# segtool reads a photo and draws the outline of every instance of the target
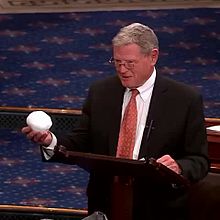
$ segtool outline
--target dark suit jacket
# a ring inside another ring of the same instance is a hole
[[[206,134],[204,124],[203,106],[201,96],[194,90],[191,87],[157,75],[151,101],[145,129],[140,150],[139,158],[146,157],[151,157],[158,158],[166,154],[171,155],[179,164],[182,169],[182,175],[189,179],[190,181],[195,182],[203,178],[208,173],[207,147]],[[124,91],[125,89],[121,84],[117,76],[115,76],[104,80],[94,83],[89,90],[88,97],[83,108],[83,116],[79,126],[67,137],[65,136],[58,137],[58,143],[66,146],[68,150],[74,150],[114,156],[116,155],[116,151],[119,132]],[[101,211],[108,212],[106,208],[109,204],[109,184],[111,180],[106,176],[97,174],[92,172],[90,176],[90,180],[88,188],[89,210],[91,212],[97,209]],[[149,193],[149,180],[140,179],[136,181],[137,189],[135,193],[136,203],[135,202],[139,214],[141,207],[146,213],[146,208],[142,201],[152,193],[152,197],[160,196],[163,191],[167,192],[162,198],[171,197],[167,190],[155,185],[151,186],[151,189]],[[153,121],[153,128],[147,138],[147,135],[150,121]],[[153,194],[152,187],[156,189]]]

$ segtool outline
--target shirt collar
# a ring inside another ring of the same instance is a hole
[[[140,97],[144,100],[142,101],[146,101],[148,92],[152,91],[155,81],[156,77],[156,69],[154,68],[153,72],[148,80],[141,86],[136,89],[140,92],[139,93]],[[127,88],[126,91],[127,92],[128,92],[131,90]]]

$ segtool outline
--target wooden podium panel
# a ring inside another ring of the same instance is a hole
[[[65,147],[60,146],[58,150],[64,156],[67,163],[70,164],[75,164],[83,168],[89,172],[97,172],[107,174],[112,176],[113,180],[111,184],[111,197],[110,216],[108,216],[109,220],[133,220],[133,182],[135,178],[140,176],[147,177],[153,182],[157,182],[161,184],[173,184],[178,187],[186,188],[189,186],[189,182],[182,176],[177,174],[165,166],[160,163],[157,163],[155,159],[134,160],[128,159],[123,159],[110,156],[100,155],[88,153],[76,152],[70,151],[66,151]]]
[[[161,182],[183,186],[188,186],[188,181],[182,176],[174,172],[162,164],[161,163],[157,163],[155,159],[151,158],[150,159],[138,160],[127,159],[117,158],[112,156],[100,155],[96,154],[79,152],[71,151],[66,151],[64,146],[60,146],[59,152],[63,153],[70,164],[75,164],[81,167],[89,172],[93,171],[106,173],[106,171],[109,175],[116,176],[131,176],[135,177],[140,176],[150,177],[152,179],[157,179]]]

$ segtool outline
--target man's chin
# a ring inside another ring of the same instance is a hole
[[[121,80],[122,85],[127,88],[132,89],[138,87],[134,85],[135,84],[128,80]]]

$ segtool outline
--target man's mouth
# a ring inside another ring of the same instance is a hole
[[[131,78],[131,76],[121,76],[122,79],[127,79]]]

